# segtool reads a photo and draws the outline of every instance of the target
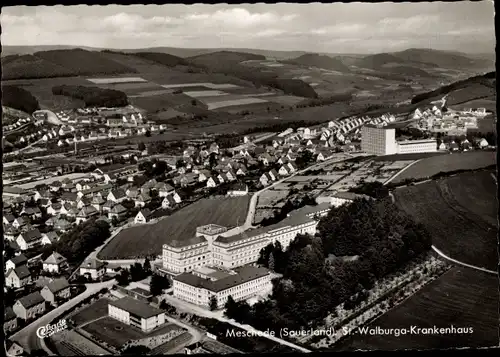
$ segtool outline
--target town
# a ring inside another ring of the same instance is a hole
[[[3,87],[2,112],[2,208],[6,355],[13,356],[44,356],[287,353],[333,352],[351,350],[480,347],[498,344],[498,308],[497,203],[492,194],[497,188],[496,157],[496,72],[489,56],[414,48],[390,53],[341,55],[272,50],[162,47],[137,50],[68,47],[40,49],[7,46],[8,55],[2,54]],[[136,17],[165,30],[194,20],[200,31],[214,22],[218,31],[233,27],[265,37],[253,23],[263,21],[262,28],[274,33],[266,19],[281,26],[292,19],[308,19],[310,28],[318,15],[287,15],[294,7],[282,4],[279,11],[262,13],[250,6],[224,6],[207,14],[202,5],[192,5],[202,12],[173,11],[166,17]],[[410,328],[428,332],[434,325],[449,333],[412,336],[383,332]],[[116,22],[102,11],[102,37],[114,39],[109,29]],[[2,27],[13,35],[15,13],[2,16]],[[58,21],[74,19],[69,6],[55,9]],[[110,5],[111,13],[138,25],[119,5]],[[219,19],[226,15],[247,21],[239,26]],[[331,27],[312,31],[320,44]],[[310,5],[320,12],[330,5]],[[88,25],[96,19],[81,13]],[[170,4],[155,9],[163,15]],[[150,8],[139,5],[137,15]],[[83,31],[80,38],[96,37]],[[453,333],[467,326],[467,333]]]

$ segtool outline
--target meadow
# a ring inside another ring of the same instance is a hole
[[[396,204],[426,227],[432,235],[433,245],[449,257],[465,263],[492,270],[496,270],[498,265],[498,248],[496,220],[497,216],[496,184],[491,174],[492,170],[464,173],[455,176],[397,189],[394,192]]]
[[[99,254],[99,259],[127,259],[161,254],[163,244],[176,240],[181,241],[192,238],[195,234],[197,227],[212,223],[228,227],[233,227],[245,222],[250,196],[219,199],[203,199],[180,210],[154,224],[129,228],[121,232],[104,247]]]
[[[496,153],[493,151],[471,151],[444,155],[438,155],[423,159],[413,165],[396,177],[393,181],[393,183],[401,182],[407,179],[419,179],[429,177],[439,173],[440,172],[447,172],[459,170],[473,170],[496,164]]]
[[[336,344],[332,351],[349,351],[361,349],[366,350],[438,349],[466,347],[482,347],[498,345],[498,277],[467,268],[454,267],[439,278],[427,285],[415,294],[371,323],[369,327],[374,328],[378,326],[385,329],[392,328],[404,328],[408,329],[414,326],[419,328],[450,327],[472,328],[472,333],[466,334],[402,334],[398,336],[392,335],[363,335],[357,334],[347,337]]]

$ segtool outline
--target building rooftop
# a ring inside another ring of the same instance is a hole
[[[28,259],[23,254],[19,254],[21,255],[15,256],[9,260],[16,266],[23,265],[27,263]]]
[[[67,260],[62,255],[57,252],[53,252],[43,263],[48,264],[55,264],[57,265]]]
[[[125,297],[115,301],[109,302],[109,304],[118,308],[126,311],[133,315],[146,319],[163,313],[163,311],[159,309],[155,308],[150,305],[135,299],[129,297]]]
[[[22,297],[18,300],[25,308],[29,308],[34,306],[45,302],[45,300],[42,296],[38,291],[37,291]]]
[[[223,233],[227,231],[227,228],[219,225],[213,224],[207,224],[209,225],[200,226],[196,228],[196,233],[199,234],[209,235],[211,236]]]
[[[58,278],[60,279],[56,279],[50,282],[46,285],[49,290],[53,293],[56,293],[61,291],[69,287],[69,285],[68,281],[64,278]]]
[[[218,279],[209,279],[198,276],[192,273],[183,273],[173,278],[175,282],[178,281],[188,285],[208,290],[212,292],[219,292],[244,283],[263,277],[271,273],[265,268],[250,266],[245,266],[232,270],[237,274],[226,273],[227,275]]]
[[[412,140],[402,141],[398,141],[396,142],[400,145],[408,145],[422,143],[436,143],[436,139],[423,139],[419,140]]]

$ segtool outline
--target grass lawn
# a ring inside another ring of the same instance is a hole
[[[203,199],[175,212],[170,216],[163,219],[157,223],[152,225],[138,226],[127,229],[121,232],[107,244],[99,254],[99,258],[104,259],[129,259],[154,254],[156,255],[161,254],[163,244],[167,243],[173,240],[182,240],[190,238],[196,233],[196,227],[212,223],[228,227],[232,227],[243,224],[246,218],[248,206],[250,199],[249,195],[243,197],[239,197],[219,199]]]
[[[421,159],[430,158],[435,156],[446,155],[447,155],[447,153],[439,152],[433,152],[431,153],[417,153],[403,154],[399,154],[380,156],[373,158],[373,161],[413,161]]]
[[[73,315],[69,317],[73,322],[75,326],[79,326],[87,322],[108,315],[108,305],[109,299],[102,298],[97,301],[93,304],[84,308],[84,309],[76,311]]]
[[[404,210],[427,227],[432,236],[434,245],[445,254],[462,262],[493,270],[497,269],[498,260],[496,219],[497,215],[496,186],[490,170],[481,172],[465,173],[444,179],[406,187],[395,190],[396,203]]]
[[[439,327],[457,327],[473,328],[473,334],[450,334],[444,335],[438,334],[416,335],[408,334],[397,337],[393,335],[353,335],[341,341],[334,347],[333,351],[362,349],[367,350],[381,349],[385,350],[406,349],[420,349],[466,347],[482,347],[498,345],[498,277],[467,268],[454,267],[439,278],[426,286],[410,298],[370,324],[370,327],[393,328],[409,328],[413,326],[424,328]]]
[[[412,178],[416,179],[428,177],[436,174],[440,172],[446,172],[458,170],[472,170],[496,164],[496,153],[493,151],[469,151],[471,152],[456,153],[452,154],[435,156],[424,159],[416,163],[396,177],[393,182],[394,183],[400,182]]]
[[[105,317],[83,327],[82,329],[91,334],[99,340],[104,341],[118,349],[120,349],[127,341],[142,339],[150,336],[154,336],[164,334],[176,329],[182,329],[175,324],[168,324],[160,328],[149,333],[144,332],[135,327],[123,323],[111,317]]]

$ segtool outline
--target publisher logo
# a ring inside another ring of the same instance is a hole
[[[64,330],[68,328],[66,321],[66,320],[62,319],[55,324],[50,325],[50,324],[41,327],[36,330],[36,334],[39,338],[43,339],[47,337],[49,337],[56,333]]]

